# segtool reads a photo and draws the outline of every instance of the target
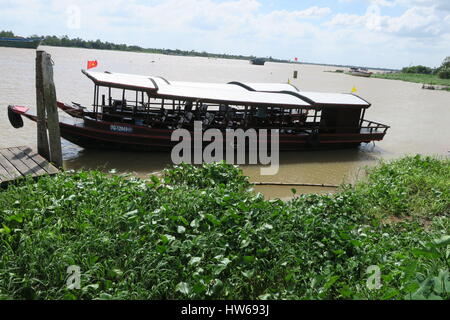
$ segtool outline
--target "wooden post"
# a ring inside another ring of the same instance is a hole
[[[48,139],[47,135],[46,118],[46,114],[44,100],[43,78],[42,71],[42,58],[45,51],[38,50],[36,56],[36,96],[37,118],[37,141],[38,153],[43,157],[48,160],[50,159]]]
[[[293,76],[294,79],[297,79],[298,77],[298,71],[294,71]]]
[[[63,163],[62,158],[61,140],[57,105],[56,98],[56,92],[53,80],[53,70],[51,58],[51,55],[43,51],[38,51],[37,54],[36,76],[37,100],[40,100],[44,103],[40,106],[38,105],[39,112],[44,114],[43,122],[45,126],[45,120],[48,128],[48,139],[46,151],[44,149],[44,154],[47,153],[47,159],[55,164],[59,168],[61,168]],[[43,136],[43,129],[38,127],[38,134]],[[41,146],[43,150],[45,146],[45,142]],[[45,114],[48,116],[45,118]]]

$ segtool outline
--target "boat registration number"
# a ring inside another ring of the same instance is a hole
[[[133,132],[133,128],[132,127],[116,125],[110,125],[110,130],[116,132],[132,133]]]

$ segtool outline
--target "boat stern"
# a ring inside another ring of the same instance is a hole
[[[22,116],[24,116],[32,120],[35,120],[35,116],[29,114],[30,108],[22,106],[14,105],[9,105],[8,108],[8,118],[12,126],[17,129],[23,127],[24,123],[23,122]]]

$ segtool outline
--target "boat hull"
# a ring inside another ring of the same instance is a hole
[[[36,49],[39,45],[41,41],[40,39],[13,39],[15,38],[9,39],[1,39],[0,37],[0,47],[8,47],[21,48]]]
[[[171,138],[174,130],[154,128],[129,124],[110,122],[85,117],[77,123],[60,122],[60,131],[63,138],[81,147],[89,149],[114,149],[138,151],[170,151],[180,141],[172,141]],[[384,137],[385,133],[376,132],[370,133],[320,133],[312,138],[310,134],[304,133],[285,133],[281,132],[279,135],[279,147],[280,151],[314,150],[323,149],[331,149],[354,148],[358,147],[362,143],[368,143],[372,141],[381,141]],[[27,110],[11,107],[12,112],[22,115],[34,121],[38,118]],[[193,145],[195,140],[201,139],[201,137],[197,137],[194,132],[190,131],[191,144]],[[265,141],[269,148],[270,138],[270,133],[269,138]],[[200,142],[205,146],[211,142]],[[263,136],[257,139],[267,139]],[[223,140],[225,140],[225,133]]]
[[[355,76],[364,77],[371,77],[372,73],[358,72],[349,72],[348,74]]]

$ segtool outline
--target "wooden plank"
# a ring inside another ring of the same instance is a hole
[[[8,172],[1,164],[0,162],[0,184],[4,181],[9,181],[11,178]]]
[[[22,176],[20,172],[1,154],[0,155],[0,163],[4,169],[8,172],[9,176],[9,181],[17,179],[21,177]]]
[[[28,147],[19,147],[25,154],[44,170],[49,174],[55,174],[59,172],[59,170],[54,166],[47,161],[35,151]]]
[[[53,77],[53,69],[51,55],[45,52],[42,54],[42,75],[44,100],[47,116],[47,124],[50,148],[50,160],[59,168],[61,168],[63,164],[62,155],[61,139],[60,132],[58,111],[56,99],[56,92]]]
[[[0,149],[0,152],[10,163],[12,165],[19,171],[22,176],[29,175],[33,175],[33,171],[29,168],[12,152],[8,149]]]
[[[26,154],[23,150],[18,147],[14,147],[12,148],[8,148],[11,152],[15,154],[17,158],[21,160],[33,173],[34,175],[39,176],[46,174],[48,173],[43,169]]]
[[[40,50],[37,50],[36,55],[36,79],[35,83],[36,87],[36,95],[37,117],[37,139],[38,151],[40,155],[47,159],[50,157],[46,121],[46,115],[44,99],[43,77],[42,70],[42,63],[44,51]]]
[[[58,169],[47,161],[35,151],[28,147],[10,147],[12,148],[0,149],[0,185],[3,186],[15,180],[17,180],[25,176],[37,177],[49,174],[55,174],[59,172]]]

